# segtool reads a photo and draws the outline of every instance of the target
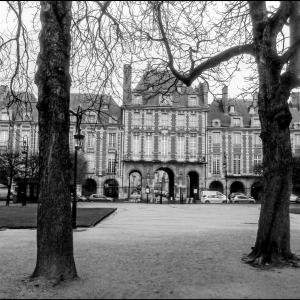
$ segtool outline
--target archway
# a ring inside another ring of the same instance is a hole
[[[96,194],[97,192],[97,186],[96,181],[90,178],[86,178],[82,186],[82,195],[87,196],[91,196],[89,195]]]
[[[129,196],[135,194],[140,194],[141,196],[142,178],[141,174],[139,171],[135,170],[134,170],[130,172],[129,177]]]
[[[118,198],[118,189],[119,187],[118,182],[114,179],[109,179],[105,181],[104,186],[104,195],[108,197]]]
[[[200,199],[199,198],[199,176],[197,172],[193,171],[192,171],[188,173],[188,177],[187,188],[188,188],[187,195],[188,197],[192,197],[196,200]],[[197,192],[195,194],[195,190],[196,188]]]
[[[172,170],[170,168],[166,167],[159,167],[155,173],[154,184],[154,189],[158,190],[159,191],[167,192],[169,195],[170,198],[171,196],[174,200],[174,174]]]
[[[241,183],[242,182],[236,181],[232,183],[230,189],[230,193],[237,193],[235,192],[245,193],[243,184]]]
[[[209,186],[209,190],[214,191],[218,191],[222,193],[224,193],[224,189],[223,184],[219,181],[214,181],[212,182],[211,182]]]
[[[254,199],[259,200],[261,200],[261,196],[263,188],[262,182],[261,181],[257,181],[253,183],[251,187],[251,195]]]

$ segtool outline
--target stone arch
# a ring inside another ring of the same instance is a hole
[[[245,193],[246,190],[245,185],[242,180],[236,180],[232,182],[230,186],[230,194],[233,193],[237,192],[244,193]]]
[[[260,180],[256,181],[254,181],[251,186],[251,195],[254,199],[259,200],[261,200],[261,197],[263,188],[262,181]]]
[[[119,183],[117,179],[118,178],[106,178],[106,180],[104,182],[104,192],[103,194],[108,197],[118,198],[119,190]]]
[[[173,168],[172,168],[169,166],[158,166],[155,172],[154,173],[154,189],[161,191],[167,191],[170,197],[174,198],[175,194],[175,174]],[[168,177],[167,180],[163,181],[159,177],[159,171],[165,172],[166,173]],[[156,175],[157,173],[158,175],[158,176]]]
[[[222,193],[224,193],[224,186],[222,182],[218,180],[214,180],[210,182],[209,186],[209,190],[214,191],[218,191]]]
[[[86,178],[82,185],[82,195],[86,196],[90,196],[90,195],[98,193],[97,192],[97,183],[95,179],[90,177]]]
[[[143,178],[143,174],[137,167],[136,169],[132,168],[128,174],[129,174],[129,192],[128,190],[129,197],[133,194],[139,194],[141,195],[142,190]]]
[[[192,170],[187,173],[187,194],[188,197],[193,197],[195,201],[196,200],[199,199],[199,183],[200,177],[198,172],[194,170]]]

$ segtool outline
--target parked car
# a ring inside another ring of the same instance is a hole
[[[290,202],[296,202],[296,199],[299,197],[293,194],[291,194],[290,197]]]
[[[226,199],[226,195],[225,198],[223,196],[217,195],[206,195],[208,196],[204,197],[204,201],[202,202],[207,203],[227,203]]]
[[[87,201],[95,202],[97,201],[101,202],[99,201],[104,202],[113,202],[113,198],[109,197],[104,196],[106,195],[98,194],[94,194],[90,195],[87,199]]]
[[[82,195],[81,196],[77,195],[77,198],[76,198],[78,202],[84,202],[88,201],[88,198]]]
[[[300,203],[300,196],[298,196],[295,201],[296,203]]]
[[[236,196],[245,196],[252,199],[255,200],[252,196],[246,196],[247,195],[241,192],[233,192],[235,193],[231,193],[229,196],[229,200],[231,200],[231,198],[234,198]]]
[[[141,194],[140,194],[136,191],[135,190],[132,194],[131,192],[130,199],[140,199],[141,198]]]
[[[235,196],[230,198],[230,202],[233,203],[249,203],[253,204],[257,202],[254,199],[254,198],[242,195],[237,195]]]
[[[6,200],[7,198],[8,188],[0,188],[0,200]],[[14,193],[12,190],[10,193],[10,200],[13,200]]]
[[[201,196],[201,200],[203,203],[207,203],[205,202],[207,197],[210,196],[215,196],[219,197],[222,201],[221,200],[221,204],[223,201],[228,202],[228,198],[225,195],[218,191],[202,191],[200,195]]]

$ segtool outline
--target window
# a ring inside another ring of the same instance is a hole
[[[132,150],[133,148],[133,154],[138,155],[140,151],[140,136],[138,134],[134,134],[133,137]]]
[[[262,146],[262,142],[259,134],[257,133],[255,134],[254,135],[254,140],[253,142],[254,148],[261,148]]]
[[[29,147],[27,148],[30,149],[30,130],[22,130],[21,133],[21,138],[20,143],[22,148],[23,146],[23,138],[26,142],[26,144],[28,139],[28,145],[25,145]],[[27,135],[27,139],[26,137]]]
[[[235,174],[239,174],[241,173],[240,168],[240,155],[234,155],[233,160],[233,173]]]
[[[164,135],[162,136],[161,137],[161,152],[162,156],[167,156],[168,154],[168,136]]]
[[[148,126],[152,126],[153,124],[153,120],[152,115],[153,117],[152,113],[146,113],[145,120],[145,125]]]
[[[115,165],[116,167],[115,158],[115,153],[108,153],[107,168],[107,173],[115,173],[115,168],[116,170]]]
[[[94,148],[95,142],[94,134],[92,132],[88,132],[87,135],[87,147],[92,148]]]
[[[213,174],[220,174],[220,154],[214,154],[213,157]]]
[[[192,106],[197,106],[197,96],[193,96],[195,95],[189,97],[189,105]]]
[[[161,115],[161,126],[166,126],[164,127],[168,126],[169,117],[168,114],[164,113]]]
[[[296,149],[300,149],[300,134],[295,134],[295,147]]]
[[[116,124],[117,122],[117,120],[113,117],[109,117],[109,123],[112,124]]]
[[[94,153],[87,153],[86,156],[87,166],[88,172],[93,172],[95,169],[95,157]]]
[[[180,94],[182,90],[181,86],[180,85],[179,87],[178,85],[177,90]]]
[[[240,118],[233,118],[233,126],[238,127],[240,127],[241,121],[240,123]]]
[[[103,110],[108,110],[108,105],[106,104],[103,105]]]
[[[159,95],[159,105],[163,106],[172,105],[172,95],[170,94],[166,94],[168,95]]]
[[[220,146],[221,143],[221,139],[220,132],[213,132],[212,139],[213,137],[213,146]]]
[[[189,140],[189,144],[190,156],[193,158],[197,157],[196,156],[196,148],[197,150],[196,146],[197,140],[196,136],[191,136]]]
[[[87,113],[86,118],[87,123],[96,123],[96,116],[93,114],[88,114]]]
[[[0,119],[5,120],[9,120],[9,115],[7,111],[2,111],[2,118]]]
[[[233,133],[233,147],[241,147],[241,133]]]
[[[31,121],[32,119],[32,115],[30,113],[27,112],[23,113],[23,115],[22,120],[25,121]]]
[[[256,127],[260,127],[260,120],[258,118],[254,118],[256,119],[253,119],[253,126]]]
[[[254,107],[250,107],[249,112],[251,114],[255,114],[255,110]]]
[[[147,158],[151,158],[152,156],[152,136],[150,135],[146,135],[145,140],[145,157]]]
[[[138,112],[134,112],[133,117],[133,126],[139,126],[140,124],[140,113]]]
[[[179,159],[183,159],[184,158],[185,150],[185,137],[183,136],[178,136],[177,141],[177,155]]]
[[[70,122],[76,122],[76,116],[72,115],[70,115]]]
[[[116,133],[109,133],[108,138],[108,147],[111,148],[115,149],[116,147]]]
[[[229,109],[229,113],[234,113],[235,111],[235,106],[230,106]]]
[[[0,133],[0,144],[2,145],[6,145],[8,141],[9,136],[8,131],[9,130],[1,130]]]
[[[262,155],[254,155],[253,158],[253,166],[254,168],[257,167],[257,166],[262,164]]]
[[[137,94],[135,95],[134,95],[133,99],[132,104],[139,105],[143,104],[142,103],[142,96]]]
[[[198,122],[197,117],[197,115],[193,114],[189,116],[189,126],[193,128],[194,128],[198,127],[197,120]]]
[[[177,121],[177,125],[180,127],[185,127],[186,123],[185,125],[185,115],[183,114],[179,114],[178,117]]]

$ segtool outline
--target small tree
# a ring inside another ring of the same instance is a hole
[[[13,179],[19,176],[20,172],[20,166],[22,163],[21,157],[19,153],[13,152],[9,151],[0,154],[0,177],[4,179],[2,182],[3,185],[7,186],[8,190],[6,201],[6,206],[9,206],[10,196],[12,183]]]

